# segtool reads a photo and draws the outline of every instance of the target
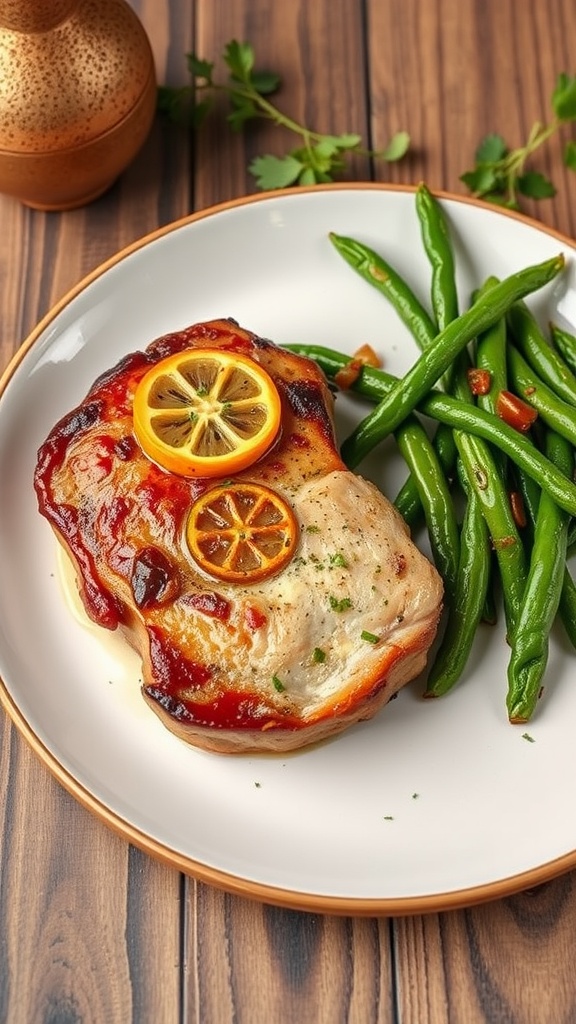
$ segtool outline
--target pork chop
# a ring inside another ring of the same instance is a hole
[[[81,599],[90,618],[106,630],[120,628],[143,660],[142,695],[166,726],[182,739],[204,749],[221,752],[287,751],[321,740],[375,714],[401,687],[422,671],[438,625],[443,588],[436,570],[415,546],[400,515],[374,485],[346,469],[337,449],[333,419],[333,396],[317,365],[243,329],[230,319],[195,325],[155,340],[144,352],[133,352],[95,382],[84,400],[55,426],[39,450],[34,480],[39,506],[74,565]],[[281,431],[270,451],[234,479],[262,484],[278,493],[291,508],[298,524],[298,539],[292,558],[276,575],[251,583],[214,579],[196,564],[185,541],[187,520],[192,504],[219,481],[173,475],[149,460],[133,436],[132,400],[137,383],[152,365],[170,354],[197,346],[246,354],[269,372],[281,397]]]

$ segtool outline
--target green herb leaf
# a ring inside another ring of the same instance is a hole
[[[331,158],[341,147],[339,147],[334,137],[328,136],[324,136],[314,148],[313,151],[319,159]],[[330,161],[328,160],[327,166],[330,166]]]
[[[184,106],[188,101],[188,90],[178,90],[170,87],[160,86],[157,92],[157,109],[160,113],[165,114],[172,120],[176,121],[181,120]]]
[[[275,674],[272,678],[272,682],[275,690],[280,693],[285,691],[286,688],[282,682]]]
[[[494,169],[486,165],[478,165],[473,170],[466,172],[460,176],[460,179],[469,189],[475,195],[482,196],[493,190],[497,184],[497,177]]]
[[[320,648],[316,647],[313,651],[312,656],[312,661],[317,664],[323,663],[326,659],[326,655],[325,651]]]
[[[281,158],[271,155],[255,157],[249,167],[250,173],[254,175],[260,188],[265,190],[283,188],[295,183],[303,169],[303,164],[291,155]]]
[[[569,140],[565,146],[563,155],[564,163],[570,170],[576,171],[576,142]]]
[[[488,164],[497,162],[507,155],[508,149],[506,142],[499,134],[489,134],[483,138],[476,151],[475,156],[477,163],[481,164],[483,163]]]
[[[247,121],[258,117],[258,111],[253,101],[249,98],[233,96],[231,100],[233,109],[227,116],[227,120],[233,129],[238,131],[242,129]]]
[[[254,89],[261,95],[272,95],[278,90],[281,84],[281,79],[279,75],[273,72],[267,71],[253,71],[251,75],[251,83]]]
[[[405,156],[409,149],[410,143],[410,137],[408,133],[404,131],[400,131],[393,136],[386,147],[381,154],[382,158],[388,162],[396,162]]]
[[[538,120],[533,123],[524,145],[510,150],[502,136],[494,133],[486,136],[480,143],[475,152],[476,164],[459,178],[473,194],[493,203],[512,209],[520,209],[519,198],[523,196],[537,200],[549,198],[556,194],[556,188],[550,179],[540,172],[529,167],[528,163],[540,147],[556,134],[566,121],[576,121],[576,77],[562,73],[558,77],[551,99],[553,116],[547,124]],[[564,149],[564,161],[567,166],[576,170],[576,143],[568,141]]]
[[[310,186],[318,183],[318,179],[315,171],[311,167],[306,167],[301,173],[298,178],[298,184],[302,186]]]
[[[214,63],[209,61],[198,58],[195,53],[188,53],[186,56],[188,70],[192,77],[196,79],[203,79],[207,83],[211,83],[214,67]]]
[[[350,133],[346,133],[335,136],[331,135],[325,137],[332,140],[337,149],[348,150],[353,149],[361,144],[361,136]]]
[[[525,196],[535,199],[550,198],[556,194],[556,189],[550,180],[540,173],[535,171],[529,171],[517,178],[517,188]]]
[[[241,43],[236,40],[232,40],[225,46],[224,53],[224,60],[228,67],[233,77],[240,81],[245,81],[249,80],[254,63],[254,52],[252,46],[247,43]]]
[[[229,71],[228,81],[217,81],[214,77],[214,63],[200,58],[194,52],[186,55],[188,70],[193,80],[191,85],[182,90],[165,87],[158,93],[158,110],[177,120],[187,120],[199,124],[210,107],[206,101],[198,102],[198,91],[207,90],[211,96],[219,93],[227,96],[232,108],[226,120],[233,130],[241,130],[247,122],[259,119],[269,122],[298,137],[299,147],[291,149],[285,157],[260,156],[251,162],[249,169],[260,188],[268,190],[282,188],[297,184],[306,185],[331,182],[335,176],[345,170],[345,155],[360,149],[361,137],[357,133],[324,134],[296,121],[268,99],[281,85],[280,77],[273,71],[255,69],[255,52],[251,44],[234,39],[226,44],[221,58]],[[398,160],[406,153],[410,141],[407,132],[398,132],[383,152],[362,151],[364,155],[387,160]]]
[[[561,73],[558,77],[552,96],[552,107],[557,118],[562,121],[567,121],[576,120],[576,77],[571,77],[565,73]]]

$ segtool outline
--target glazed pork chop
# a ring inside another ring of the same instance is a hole
[[[55,426],[39,450],[34,480],[39,506],[74,565],[82,604],[93,621],[108,630],[120,628],[143,660],[143,697],[168,728],[185,741],[207,750],[222,752],[288,751],[319,741],[375,714],[398,690],[422,671],[438,626],[443,587],[435,569],[415,546],[401,517],[374,485],[345,469],[336,446],[333,419],[333,397],[319,368],[313,363],[243,329],[230,319],[199,324],[155,340],[144,352],[131,353],[96,381],[83,401]],[[147,456],[134,436],[133,397],[139,383],[152,366],[176,353],[199,349],[248,356],[269,374],[280,397],[281,425],[274,442],[255,462],[226,480],[171,473]],[[218,553],[219,534],[229,526],[222,496],[230,492],[268,494],[289,516],[290,533],[270,575],[257,573],[249,562],[238,564],[236,575],[227,573]],[[201,545],[203,517],[212,524],[205,550]]]

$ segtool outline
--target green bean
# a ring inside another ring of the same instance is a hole
[[[544,285],[556,276],[564,264],[564,258],[560,256],[514,274],[495,286],[488,295],[467,310],[438,334],[434,342],[427,347],[401,380],[397,383],[379,404],[359,425],[345,441],[342,447],[343,458],[351,468],[356,467],[372,447],[395,429],[425,396],[466,345],[481,331],[485,330],[503,316],[513,302]]]
[[[455,440],[470,486],[476,494],[484,515],[500,570],[508,632],[513,632],[520,613],[527,572],[525,552],[512,513],[508,492],[495,461],[488,446],[472,435],[456,430]]]
[[[423,510],[417,483],[410,474],[405,482],[398,492],[394,501],[395,506],[413,529],[421,521]],[[437,430],[433,440],[433,446],[437,460],[445,478],[450,479],[454,469],[456,451],[451,428],[443,426],[443,430]]]
[[[443,329],[458,316],[459,310],[455,264],[449,227],[440,203],[422,181],[416,190],[416,210],[420,225],[424,249],[432,270],[430,295],[437,331]],[[456,459],[456,450],[450,428],[440,425],[434,440],[442,466],[447,474],[452,474]],[[462,367],[457,359],[446,371],[442,379],[442,388],[464,399],[470,395],[466,383],[467,395],[462,389],[461,377]],[[396,497],[397,507],[403,508],[406,496],[403,489]],[[435,340],[432,336],[419,347],[424,348]],[[404,488],[410,490],[411,486],[409,478]]]
[[[506,353],[507,335],[505,318],[503,317],[485,331],[480,333],[476,341],[475,367],[490,374],[490,387],[488,392],[477,396],[478,407],[491,413],[495,413],[497,397],[500,391],[506,389],[507,385]],[[491,579],[486,595],[485,606],[482,617],[486,623],[494,624],[497,620],[495,586],[497,581]],[[498,278],[489,276],[474,296],[475,302],[490,291],[498,282]],[[494,457],[500,459],[502,472],[507,472],[507,458],[495,448]],[[491,557],[492,567],[495,559]]]
[[[428,676],[424,697],[437,697],[445,694],[459,681],[468,659],[476,632],[484,613],[490,577],[491,557],[488,531],[475,491],[469,489],[460,535],[460,555],[454,600],[442,639]]]
[[[576,336],[565,329],[554,323],[549,324],[553,343],[571,371],[576,375]]]
[[[465,431],[491,442],[529,475],[556,500],[558,504],[572,515],[576,517],[576,486],[561,473],[529,440],[496,416],[472,405],[460,401],[433,389],[418,405],[419,411],[454,428]],[[398,378],[379,369],[364,367],[352,387],[354,392],[379,400],[386,396],[398,382]],[[289,345],[289,349],[303,355],[312,355],[322,369],[337,362],[340,367],[345,367],[350,360],[350,356],[317,346]],[[323,358],[326,351],[328,359]]]
[[[500,391],[507,389],[506,347],[507,341],[506,320],[503,316],[493,325],[478,336],[476,348],[476,357],[475,362],[477,367],[490,373],[491,382],[489,392],[483,395],[478,395],[478,406],[490,412],[495,412],[496,399]],[[486,294],[497,282],[497,278],[488,278],[483,287],[479,292],[479,296]]]
[[[417,483],[410,474],[393,500],[394,505],[412,531],[416,530],[421,524],[423,520],[424,512]]]
[[[402,321],[409,329],[421,349],[425,347],[434,339],[437,332],[435,324],[427,311],[404,279],[386,260],[360,242],[332,232],[328,237],[340,255],[359,273],[361,277],[380,291],[390,302]]]
[[[438,329],[441,330],[459,315],[459,307],[455,276],[455,264],[448,225],[440,204],[424,183],[420,183],[416,192],[416,210],[420,222],[423,244],[432,269],[431,294],[432,305]]]
[[[517,348],[541,380],[562,399],[573,406],[576,406],[576,377],[571,371],[565,361],[551,345],[545,336],[532,312],[524,301],[513,304],[507,315],[507,322]]]
[[[353,357],[348,354],[318,345],[292,343],[283,346],[288,350],[312,360],[317,364],[328,379],[333,380],[338,372],[347,367]],[[361,368],[357,379],[350,385],[349,389],[372,401],[377,402],[386,394],[398,379],[384,370],[364,364]]]
[[[562,586],[558,611],[567,636],[572,645],[576,648],[576,584],[566,566],[563,575]],[[525,474],[520,473],[520,484],[523,496],[524,504],[528,514],[528,518],[532,528],[535,526],[540,498],[540,490],[533,480]],[[570,537],[568,532],[567,545],[569,545]]]
[[[540,379],[513,345],[508,345],[508,362],[511,382],[516,393],[537,410],[540,417],[547,425],[576,446],[576,413],[574,407],[562,399]]]
[[[396,432],[396,441],[417,486],[427,525],[434,562],[444,581],[446,603],[449,608],[454,602],[459,553],[459,531],[452,498],[436,453],[423,428],[414,417],[409,417]]]
[[[539,503],[530,565],[521,612],[511,639],[512,649],[508,669],[508,684],[507,705],[509,718],[512,723],[525,723],[531,718],[541,691],[543,675],[548,660],[550,631],[559,606],[564,578],[568,516],[543,492]],[[566,474],[571,473],[573,465],[572,449],[564,438],[549,432],[546,442],[547,456]]]
[[[567,636],[572,646],[576,648],[576,584],[567,567],[565,567],[563,577],[562,588],[559,605],[559,614],[561,619]]]
[[[576,515],[576,486],[563,475],[529,440],[496,416],[478,408],[468,405],[439,392],[433,392],[418,405],[420,411],[454,427],[491,442],[536,481],[560,506],[572,515]]]

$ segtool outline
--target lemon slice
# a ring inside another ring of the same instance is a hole
[[[257,483],[232,483],[207,490],[193,505],[187,522],[186,537],[190,552],[200,567],[216,578],[236,583],[257,582],[280,571],[292,559],[298,540],[298,528],[292,508],[276,491]]]
[[[221,477],[238,472],[254,463],[265,454],[277,436],[281,418],[280,396],[272,379],[258,363],[243,354],[215,349],[194,349],[174,354],[160,361],[147,372],[136,388],[133,405],[134,430],[137,439],[146,455],[167,470],[182,476]]]

